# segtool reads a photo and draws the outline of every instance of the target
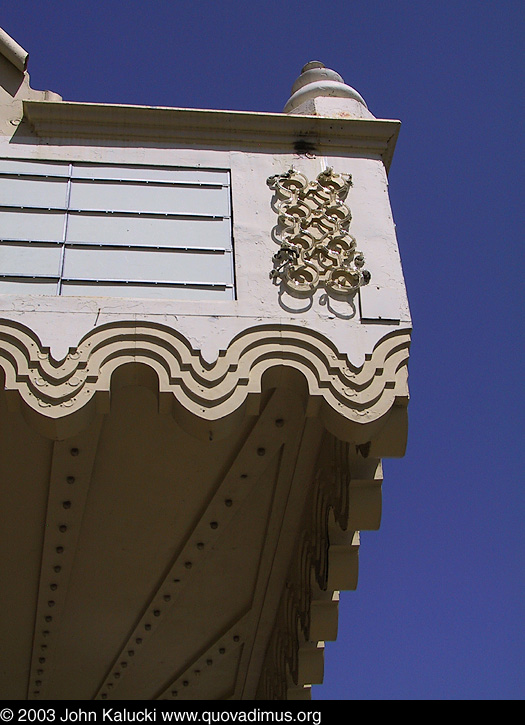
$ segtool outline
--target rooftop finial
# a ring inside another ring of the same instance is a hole
[[[345,117],[373,118],[362,96],[354,89],[345,83],[342,77],[336,72],[328,68],[320,61],[314,60],[304,65],[300,75],[292,86],[291,95],[283,111],[291,114]]]
[[[303,73],[309,70],[316,68],[325,68],[325,66],[322,62],[314,60],[309,62],[302,67],[301,73]]]

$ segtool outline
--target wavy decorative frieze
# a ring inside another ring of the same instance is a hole
[[[172,395],[186,411],[205,421],[217,421],[237,411],[250,395],[261,393],[264,373],[276,367],[291,368],[301,373],[307,381],[309,395],[321,405],[317,411],[329,428],[337,427],[337,422],[372,423],[388,413],[395,401],[402,406],[407,399],[406,370],[410,340],[409,330],[396,330],[382,338],[360,368],[356,367],[323,336],[316,332],[294,326],[270,325],[249,328],[235,338],[212,365],[206,364],[183,336],[170,328],[150,323],[113,323],[96,328],[84,337],[62,362],[56,363],[31,331],[18,323],[3,320],[0,324],[0,365],[5,371],[5,387],[7,391],[17,391],[29,407],[47,418],[60,419],[82,409],[99,393],[109,393],[112,373],[126,363],[142,363],[153,369],[157,375],[160,396]],[[348,432],[343,426],[337,434],[346,439]]]
[[[270,279],[281,280],[292,290],[301,294],[310,294],[321,286],[337,294],[350,295],[369,282],[371,275],[364,267],[365,262],[363,254],[356,247],[356,240],[348,231],[351,218],[350,210],[344,203],[352,183],[350,175],[335,173],[331,167],[320,173],[315,181],[309,182],[306,177],[292,167],[288,172],[268,178],[267,183],[276,193],[275,207],[278,215],[278,233],[281,244],[279,251],[273,257],[274,267],[270,274]]]

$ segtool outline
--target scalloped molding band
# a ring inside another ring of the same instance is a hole
[[[340,439],[366,443],[382,428],[393,407],[405,408],[408,400],[407,371],[410,337],[409,330],[398,330],[388,333],[378,342],[361,367],[355,367],[322,334],[290,325],[265,325],[249,328],[235,338],[212,365],[205,363],[184,337],[173,329],[152,323],[113,323],[95,328],[59,363],[53,360],[32,331],[19,323],[3,320],[0,324],[0,366],[5,371],[5,388],[8,394],[18,393],[42,433],[53,438],[68,437],[87,425],[94,411],[107,412],[112,375],[117,368],[129,363],[139,363],[152,369],[158,378],[159,405],[165,410],[170,408],[182,425],[199,423],[206,432],[238,414],[251,401],[250,412],[256,412],[259,395],[275,375],[297,371],[307,383],[308,415],[320,415],[327,429]]]

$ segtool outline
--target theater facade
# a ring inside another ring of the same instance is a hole
[[[323,682],[323,646],[337,637],[339,592],[357,587],[359,532],[380,527],[382,458],[403,456],[407,437],[407,371],[411,324],[387,182],[400,122],[375,118],[358,92],[316,60],[303,67],[281,114],[69,102],[54,93],[30,88],[26,51],[3,31],[0,35],[0,379],[1,618],[3,633],[0,686],[2,699],[153,700],[308,700],[312,685]]]

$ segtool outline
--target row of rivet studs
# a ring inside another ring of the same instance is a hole
[[[149,611],[154,618],[160,618],[163,612],[160,608],[153,608]],[[173,597],[171,593],[167,592],[162,595],[162,600],[167,604],[171,603]],[[146,620],[143,624],[143,628],[145,632],[151,632],[153,627],[152,622]],[[194,565],[194,560],[186,560],[183,565],[186,570],[192,570]],[[120,669],[126,669],[129,663],[127,657],[119,662]],[[112,673],[113,680],[119,680],[121,676],[122,672],[118,669]],[[195,548],[199,551],[205,550],[205,542],[198,541]],[[216,520],[209,523],[210,529],[215,530],[219,529],[219,524]],[[224,505],[229,508],[233,506],[233,499],[224,499]],[[176,577],[172,579],[174,584],[179,585],[183,582],[183,577]],[[141,645],[143,642],[143,637],[139,636],[134,639],[135,645]],[[110,681],[106,683],[107,690],[112,690],[115,684]],[[133,657],[136,652],[132,649],[128,649],[127,654],[129,658]],[[101,699],[107,699],[108,695],[108,691],[103,691],[100,695]],[[248,478],[247,474],[242,474],[241,478],[245,479]],[[223,648],[221,648],[220,653],[224,653]]]
[[[53,593],[52,598],[47,600],[46,612],[43,616],[44,624],[42,629],[37,633],[38,649],[39,653],[37,659],[38,666],[34,670],[35,676],[30,683],[33,687],[32,694],[36,699],[40,696],[48,662],[48,654],[52,632],[52,624],[57,615],[49,613],[56,607],[59,595]],[[58,591],[63,566],[60,562],[65,551],[65,547],[62,542],[62,535],[54,547],[54,563],[51,568],[53,575],[48,585],[50,591],[54,593]],[[68,524],[62,520],[56,527],[61,535],[68,532]],[[72,502],[69,498],[62,500],[62,509],[68,512],[72,507]],[[67,475],[64,482],[69,486],[75,485],[76,479],[74,475]],[[77,457],[79,453],[79,448],[73,447],[69,452],[72,457]]]
[[[151,604],[149,609],[152,620],[146,617],[136,629],[132,637],[122,651],[117,661],[116,667],[107,677],[105,683],[99,691],[99,697],[105,701],[114,689],[122,674],[121,670],[126,669],[131,663],[125,655],[133,650],[134,644],[141,645],[144,640],[144,633],[151,633],[153,628],[153,622],[160,619],[163,613],[163,609],[160,602],[159,605]],[[177,573],[181,567],[187,571],[192,570],[197,563],[193,557],[187,559],[183,554],[174,564],[162,587],[163,592],[160,596],[160,600],[172,605],[174,596],[168,588],[172,582],[180,591],[180,586],[184,581],[184,572]],[[194,545],[197,551],[201,552],[207,548],[207,543],[203,539],[207,537],[201,536]],[[232,508],[234,504],[233,496],[229,495],[223,498],[223,505],[227,508]],[[218,515],[209,522],[209,528],[215,532],[219,529]],[[267,453],[265,446],[258,446],[256,452],[258,457],[264,457]],[[278,417],[274,422],[276,427],[280,428],[284,426],[284,418]],[[237,503],[247,495],[247,490],[240,489]],[[250,478],[247,473],[241,473],[238,478],[243,482]],[[159,594],[153,600],[159,601]],[[217,503],[213,500],[210,507]]]
[[[222,657],[229,651],[229,638],[225,636],[220,643],[216,643],[201,659],[192,665],[192,671],[190,675],[188,671],[172,682],[168,689],[164,694],[162,699],[167,700],[171,698],[177,698],[181,689],[189,687],[192,683],[191,677],[199,677],[203,671],[212,667],[218,661],[214,658],[218,653],[220,662]],[[233,651],[242,643],[239,634],[235,634],[230,638],[234,641],[234,646],[231,651]]]

